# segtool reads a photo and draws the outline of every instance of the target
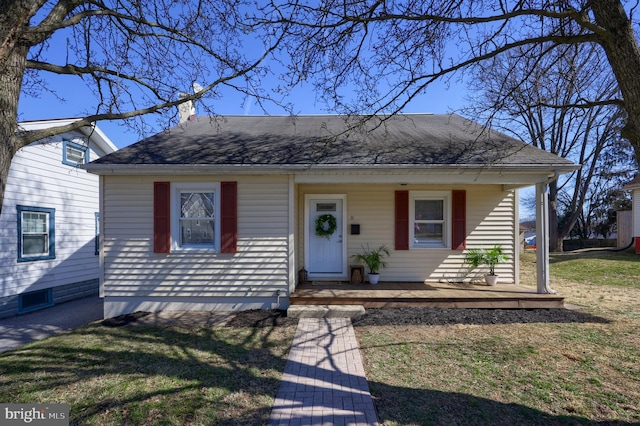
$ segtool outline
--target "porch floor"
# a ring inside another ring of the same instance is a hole
[[[500,308],[505,309],[564,308],[564,300],[562,296],[550,294],[537,294],[535,288],[499,283],[494,286],[484,284],[430,283],[408,282],[381,282],[377,285],[365,284],[352,284],[348,282],[316,282],[300,284],[290,297],[290,305],[362,305],[366,308],[429,307],[436,308]]]

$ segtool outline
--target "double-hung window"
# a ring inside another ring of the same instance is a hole
[[[63,144],[63,164],[76,167],[82,164],[85,164],[89,162],[89,151],[86,146],[73,142],[64,139]]]
[[[172,207],[174,212],[172,227],[172,243],[175,250],[218,250],[220,230],[219,217],[219,184],[174,184]]]
[[[55,209],[23,206],[17,205],[18,227],[18,261],[21,262],[50,259],[55,258]]]
[[[450,236],[448,231],[450,228],[450,192],[435,191],[431,192],[411,192],[410,215],[410,223],[412,248],[441,248],[450,247]]]

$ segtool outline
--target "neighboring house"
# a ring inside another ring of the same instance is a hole
[[[635,178],[621,189],[631,191],[632,198],[631,227],[631,232],[628,233],[633,237],[625,239],[625,243],[629,239],[629,243],[634,242],[635,246],[635,250],[637,254],[640,254],[640,173],[634,177]],[[625,246],[624,242],[618,245],[624,247]]]
[[[99,264],[97,236],[99,220],[99,179],[78,167],[107,154],[116,151],[116,147],[98,127],[91,127],[41,140],[20,149],[12,160],[0,217],[0,318],[31,311],[99,292]],[[73,123],[74,119],[34,121],[20,123],[19,130],[35,130]]]
[[[342,116],[255,117],[239,116],[194,119],[87,164],[87,171],[100,175],[103,207],[102,289],[106,318],[140,310],[231,310],[288,307],[288,296],[295,290],[300,270],[305,269],[310,280],[348,281],[353,256],[364,247],[386,244],[391,250],[387,268],[382,271],[381,281],[465,281],[464,249],[501,244],[512,261],[497,268],[503,282],[518,282],[519,233],[517,188],[535,184],[543,213],[546,209],[546,184],[559,174],[576,169],[573,163],[457,116],[420,114],[393,116],[381,122],[376,117],[359,127],[355,117],[348,127]],[[545,267],[539,273],[538,292],[550,291]],[[544,213],[537,230],[545,230]],[[316,235],[318,225],[327,235]],[[547,252],[538,244],[539,257]]]

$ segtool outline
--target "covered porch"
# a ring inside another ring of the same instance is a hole
[[[361,305],[367,308],[387,308],[410,307],[445,308],[522,309],[537,309],[564,308],[564,297],[552,293],[537,293],[537,289],[513,284],[499,284],[490,287],[485,284],[455,283],[384,282],[375,285],[333,281],[316,281],[299,285],[290,297],[290,305]]]
[[[536,287],[518,285],[520,280],[510,283],[499,283],[493,286],[487,285],[483,282],[457,282],[444,280],[440,282],[424,282],[388,280],[375,285],[367,283],[352,283],[347,280],[322,278],[299,282],[291,291],[289,302],[291,306],[320,305],[359,305],[365,308],[398,308],[407,307],[469,309],[565,309],[564,298],[551,288],[549,273],[549,244],[548,185],[551,178],[535,184],[536,206],[536,236],[537,240],[536,259]],[[519,251],[515,250],[514,254],[516,277],[519,273]],[[503,185],[503,190],[517,190],[524,185]]]

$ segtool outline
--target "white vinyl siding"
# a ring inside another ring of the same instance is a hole
[[[388,267],[381,271],[381,281],[407,281],[418,282],[459,281],[465,278],[464,251],[449,248],[415,249],[398,251],[394,250],[394,196],[396,190],[421,191],[439,191],[466,190],[466,236],[467,248],[482,247],[490,247],[499,243],[512,260],[516,238],[515,192],[503,191],[501,185],[402,185],[386,184],[366,185],[352,184],[338,185],[300,184],[298,190],[298,209],[297,224],[298,269],[303,266],[303,254],[304,242],[301,237],[303,218],[300,199],[304,199],[304,194],[323,193],[332,191],[346,194],[348,210],[346,215],[348,222],[345,226],[349,264],[355,264],[350,256],[361,251],[363,246],[376,247],[385,243],[391,252],[391,256],[387,259]],[[497,266],[496,271],[501,277],[501,282],[514,282],[515,272],[513,261]],[[349,230],[351,224],[360,224],[360,235],[350,235]]]
[[[304,206],[305,194],[341,193],[346,195],[347,204],[345,231],[349,264],[353,264],[351,256],[368,244],[373,247],[386,244],[390,249],[389,267],[381,271],[382,279],[388,281],[459,281],[464,278],[464,252],[447,248],[394,251],[394,195],[396,190],[449,192],[463,189],[467,191],[467,244],[469,248],[501,244],[512,258],[515,240],[515,197],[513,192],[503,191],[501,185],[475,185],[471,187],[439,185],[349,184],[300,184],[291,186],[287,176],[196,176],[104,176],[103,244],[104,288],[105,301],[115,315],[132,306],[148,309],[162,309],[168,306],[199,309],[222,306],[227,309],[263,299],[275,302],[279,291],[286,292],[291,280],[297,278],[297,271],[304,266]],[[175,252],[164,254],[153,253],[153,182],[170,180],[173,185],[216,181],[238,181],[238,252],[234,254]],[[514,281],[514,263],[502,265],[497,270],[504,282]],[[360,235],[350,235],[350,224],[360,224]],[[291,253],[295,253],[296,267],[290,268]],[[291,238],[291,228],[297,233],[295,240]],[[289,222],[293,210],[294,228]]]
[[[633,189],[632,193],[632,197],[633,231],[633,237],[640,237],[640,188],[637,189]],[[638,247],[637,243],[636,241],[636,247]]]
[[[127,176],[105,176],[103,221],[104,293],[107,298],[135,298],[139,300],[188,300],[192,298],[219,298],[251,300],[257,298],[272,298],[275,303],[278,290],[286,291],[289,269],[288,219],[289,211],[288,180],[287,176],[269,177],[262,176],[231,179],[227,176],[168,177],[164,176],[135,177]],[[169,254],[153,254],[153,181],[170,181],[174,185],[194,183],[229,181],[238,181],[238,251],[234,254],[207,252],[173,252]]]
[[[35,291],[99,278],[98,259],[95,254],[95,212],[99,209],[98,177],[78,168],[71,168],[61,163],[63,144],[61,136],[43,143],[36,142],[18,151],[11,164],[0,221],[0,297],[12,296],[27,291]],[[18,262],[17,205],[45,207],[55,210],[55,259],[40,260],[33,262]],[[74,140],[76,134],[64,134],[65,139]],[[98,158],[98,154],[91,148],[92,159]]]

